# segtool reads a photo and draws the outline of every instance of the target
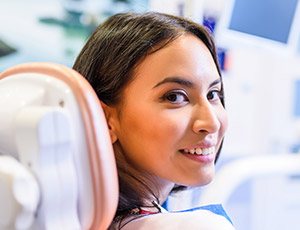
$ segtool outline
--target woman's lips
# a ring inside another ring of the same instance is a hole
[[[203,163],[210,163],[214,162],[215,158],[215,146],[210,146],[212,147],[202,148],[198,148],[200,147],[194,148],[190,148],[188,149],[186,148],[179,151],[185,156],[192,160]]]

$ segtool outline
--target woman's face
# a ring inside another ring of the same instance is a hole
[[[111,125],[128,161],[133,167],[141,172],[146,172],[164,184],[170,182],[182,185],[203,185],[210,182],[214,174],[214,161],[219,148],[227,126],[227,120],[226,113],[220,101],[221,93],[221,82],[217,69],[210,53],[202,41],[190,34],[181,36],[167,46],[148,56],[139,64],[135,72],[134,79],[125,90],[122,96],[122,103],[115,108],[115,120]]]

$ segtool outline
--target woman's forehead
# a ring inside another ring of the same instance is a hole
[[[135,71],[134,81],[146,81],[145,83],[153,81],[161,80],[162,77],[183,76],[187,77],[192,76],[210,76],[214,78],[219,78],[219,74],[212,56],[210,52],[204,43],[197,37],[190,34],[186,34],[179,37],[166,46],[162,48],[156,52],[149,55],[138,65]]]

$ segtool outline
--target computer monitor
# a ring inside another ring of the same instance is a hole
[[[230,40],[232,43],[236,44],[236,42],[246,43],[261,47],[277,48],[281,49],[297,51],[297,47],[300,33],[300,0],[228,0],[228,1],[218,24],[216,34],[217,39],[224,41]]]

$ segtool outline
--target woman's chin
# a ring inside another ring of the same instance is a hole
[[[183,186],[192,187],[196,187],[208,185],[210,183],[211,183],[214,177],[214,175],[212,175],[210,176],[205,177],[200,179],[202,180],[195,180],[183,183],[178,183],[176,184],[181,184]]]

